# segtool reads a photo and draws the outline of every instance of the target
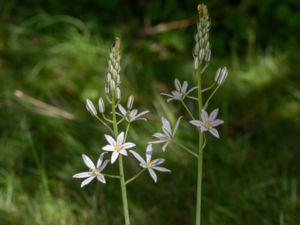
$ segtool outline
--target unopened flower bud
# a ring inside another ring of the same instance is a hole
[[[115,93],[116,99],[120,99],[121,97],[121,92],[119,87],[118,86],[115,90]]]
[[[113,91],[115,90],[115,81],[113,80],[111,80],[109,84],[110,90]]]
[[[105,106],[104,102],[102,98],[99,98],[98,103],[99,112],[102,113],[106,112],[105,111]]]
[[[131,95],[130,96],[128,99],[127,103],[127,107],[128,109],[132,109],[134,101],[134,97],[135,96]]]
[[[88,99],[86,101],[86,109],[94,116],[98,115],[97,114],[96,108],[95,107],[93,103]]]
[[[218,85],[222,85],[224,82],[228,74],[227,68],[225,67],[221,68],[223,69],[219,68],[217,71],[215,77],[215,81]]]
[[[193,66],[194,66],[194,70],[198,70],[199,62],[198,58],[196,57],[194,57]]]

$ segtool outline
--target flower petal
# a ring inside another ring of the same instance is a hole
[[[97,167],[98,169],[101,165],[102,164],[104,155],[108,153],[107,152],[103,152],[99,157],[97,163]]]
[[[199,127],[204,124],[201,122],[203,121],[197,120],[192,120],[188,122],[195,126]]]
[[[127,149],[132,148],[136,146],[137,145],[131,142],[127,142],[125,143],[121,146],[125,149]]]
[[[113,164],[115,162],[119,155],[119,152],[115,151],[112,153],[111,160],[111,164]]]
[[[148,169],[148,170],[150,174],[150,175],[156,184],[157,180],[157,176],[153,169],[149,168]]]
[[[136,152],[132,150],[128,151],[131,153],[132,153],[135,158],[142,164],[146,164],[145,160]]]
[[[180,121],[182,117],[181,115],[177,120],[173,131],[173,135],[172,133],[173,137],[174,137],[176,133],[179,126]]]
[[[124,132],[122,132],[118,135],[117,139],[117,143],[118,145],[122,145],[124,140]]]
[[[212,121],[214,121],[216,118],[218,114],[219,109],[217,108],[211,112],[209,116],[209,120]]]
[[[153,159],[152,164],[154,167],[163,163],[164,161],[165,163],[165,159],[161,158],[159,158],[154,160]]]
[[[188,86],[188,85],[187,81],[184,81],[182,87],[181,86],[181,91],[182,93],[186,93]]]
[[[174,81],[174,83],[176,90],[181,91],[181,86],[180,81],[176,78]]]
[[[162,130],[166,132],[170,135],[172,135],[172,133],[170,123],[166,118],[162,117]]]
[[[224,123],[224,121],[219,119],[212,121],[212,126],[215,127],[220,125]]]
[[[116,145],[116,142],[112,136],[108,135],[104,135],[105,137],[105,138],[110,145]]]
[[[105,177],[101,174],[97,175],[97,178],[100,182],[105,183],[106,183]]]
[[[72,176],[74,178],[86,178],[91,176],[93,174],[90,172],[80,172],[82,173],[78,173]]]
[[[163,145],[162,150],[165,151],[166,151],[166,149],[170,141],[168,141]]]
[[[153,169],[161,172],[172,172],[170,170],[163,167],[155,167],[157,166],[153,167]]]
[[[81,188],[90,183],[95,177],[96,176],[92,176],[84,180],[81,184]]]
[[[212,128],[208,129],[208,130],[211,134],[217,138],[219,138],[219,134],[217,130],[218,129]]]
[[[99,169],[100,172],[104,170],[104,169],[107,165],[109,162],[109,160],[105,160],[98,169]]]
[[[82,154],[82,157],[85,164],[89,169],[91,169],[95,168],[95,165],[94,164],[88,156],[84,154]]]
[[[102,150],[109,151],[114,151],[114,146],[111,145],[107,145],[103,147]]]
[[[126,150],[125,149],[121,149],[119,152],[119,154],[123,154],[121,155],[127,156],[128,154]]]
[[[118,108],[123,115],[124,116],[126,116],[127,112],[125,108],[120,104],[118,104]]]
[[[146,151],[146,161],[149,162],[151,161],[152,155],[152,145],[151,144],[147,146]]]
[[[209,119],[208,114],[204,109],[202,109],[201,116],[202,121],[205,123],[207,120],[208,122],[208,117]]]

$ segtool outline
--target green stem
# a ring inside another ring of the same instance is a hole
[[[213,83],[213,84],[206,88],[200,91],[202,91],[202,93],[203,93],[209,90],[215,86],[215,83]]]
[[[133,181],[134,180],[142,174],[146,169],[142,169],[141,171],[131,178],[125,182],[126,185]]]
[[[190,117],[194,120],[195,119],[193,115],[183,100],[181,100],[181,102],[184,107],[187,111]]]
[[[129,211],[128,206],[127,193],[125,181],[124,171],[123,164],[123,160],[122,155],[119,155],[118,159],[119,165],[120,183],[122,198],[123,207],[124,215],[125,225],[130,225]],[[116,108],[115,97],[113,94],[112,99],[112,115],[113,125],[114,135],[116,139],[118,135],[118,128],[116,116]]]
[[[101,118],[96,115],[95,118],[96,116],[97,120],[101,122],[113,135],[114,133],[114,132],[111,128],[111,127],[107,125],[108,124],[104,122]]]
[[[113,178],[120,179],[120,176],[116,175],[105,174],[101,174],[104,175],[106,177]]]
[[[197,158],[198,158],[198,155],[192,151],[192,150],[178,142],[173,141],[173,143],[190,154]]]
[[[199,150],[198,157],[198,167],[197,182],[196,201],[196,225],[201,225],[201,207],[202,187],[202,179],[203,159],[203,135],[200,129],[199,130],[199,139],[198,152]],[[201,84],[202,78],[201,68],[199,66],[197,75],[198,83],[198,106],[199,120],[201,117],[201,113],[203,101],[202,103],[202,93],[201,89],[202,83]]]
[[[218,85],[209,97],[205,103],[203,108],[206,109],[207,108],[209,103],[211,99],[217,91],[219,89],[220,85]]]

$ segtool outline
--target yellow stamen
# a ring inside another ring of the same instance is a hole
[[[90,171],[95,175],[99,175],[100,173],[100,171],[96,168],[94,168]]]
[[[206,121],[204,125],[206,128],[212,128],[212,124],[211,121]]]
[[[117,152],[121,150],[122,148],[122,146],[120,145],[115,145],[114,149],[115,147],[115,151],[117,151]]]
[[[152,162],[150,161],[148,162],[147,163],[147,167],[152,167]]]

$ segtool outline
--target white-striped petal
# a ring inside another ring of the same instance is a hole
[[[109,162],[109,160],[105,160],[98,169],[99,169],[100,172],[104,170],[104,169],[107,165]]]
[[[182,87],[181,86],[181,91],[182,93],[186,93],[188,86],[188,85],[187,81],[184,81]]]
[[[106,183],[105,177],[101,174],[97,175],[97,178],[100,182],[105,183]]]
[[[224,121],[219,119],[212,121],[212,126],[215,127],[220,125],[224,123]]]
[[[105,137],[105,138],[110,145],[115,145],[116,143],[116,142],[112,136],[108,135],[104,135]]]
[[[170,170],[163,167],[155,167],[157,166],[153,167],[153,169],[161,172],[172,172]]]
[[[101,154],[100,155],[97,162],[97,167],[98,169],[101,165],[102,164],[104,155],[108,153],[104,152]]]
[[[154,167],[161,164],[165,162],[165,159],[161,158],[159,158],[152,161],[153,168]]]
[[[92,176],[84,180],[81,184],[81,188],[90,183],[95,177],[96,176]]]
[[[136,146],[137,145],[131,142],[127,142],[125,143],[121,146],[125,149],[127,149],[132,148]]]
[[[123,115],[124,116],[126,116],[127,112],[125,108],[120,104],[118,104],[118,107],[120,111]]]
[[[219,109],[217,108],[211,112],[209,116],[209,120],[211,121],[215,120],[218,114]]]
[[[78,173],[72,176],[74,178],[86,178],[91,176],[92,174],[92,172],[80,172],[82,173]]]
[[[84,162],[87,167],[91,169],[95,168],[95,165],[94,164],[88,156],[84,154],[82,154],[82,157]]]
[[[102,150],[109,151],[114,151],[114,146],[111,145],[107,145],[103,147]]]
[[[202,108],[201,117],[202,121],[204,122],[208,121],[208,117],[209,119],[207,112],[203,109]]]
[[[97,114],[97,111],[93,103],[88,99],[86,101],[86,109],[94,116],[98,115]]]
[[[157,176],[153,169],[149,168],[148,169],[148,170],[150,174],[150,175],[156,184],[157,180]]]
[[[128,154],[126,150],[125,149],[121,149],[119,152],[121,154],[125,156],[129,155]]]
[[[199,127],[204,124],[201,122],[203,121],[197,120],[192,120],[188,122],[195,126]]]
[[[136,152],[132,150],[128,151],[131,153],[132,153],[135,158],[142,164],[146,164],[145,160]]]
[[[118,141],[116,141],[118,145],[122,145],[124,140],[124,132],[122,132],[118,135],[117,140]]]
[[[165,130],[168,134],[172,135],[172,133],[170,123],[166,118],[162,117],[162,128],[164,132]]]
[[[113,164],[115,162],[119,155],[119,152],[115,151],[112,153],[111,160],[111,164]]]
[[[151,161],[152,155],[152,145],[151,144],[147,146],[146,151],[146,161],[149,162]]]
[[[219,138],[219,134],[217,130],[218,129],[212,128],[208,129],[208,130],[211,134],[217,138]]]
[[[173,131],[173,135],[172,133],[173,137],[174,137],[176,133],[179,126],[180,121],[182,117],[181,115],[177,120]]]

